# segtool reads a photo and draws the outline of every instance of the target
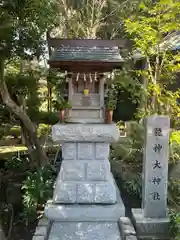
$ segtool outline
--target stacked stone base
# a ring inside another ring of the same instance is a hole
[[[63,141],[62,150],[63,163],[62,161],[60,172],[56,181],[54,193],[52,202],[48,204],[45,209],[45,215],[52,223],[50,231],[47,240],[121,240],[121,237],[118,222],[119,218],[125,216],[125,209],[118,190],[110,170],[110,164],[108,160],[109,156],[109,148],[110,142],[117,141],[119,137],[119,132],[115,125],[93,124],[68,124],[66,125],[55,125],[53,128],[53,138],[56,142]]]

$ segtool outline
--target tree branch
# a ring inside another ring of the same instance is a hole
[[[36,130],[29,117],[26,113],[27,112],[24,112],[22,108],[15,103],[11,98],[5,81],[4,71],[5,67],[5,62],[4,60],[0,60],[0,93],[3,101],[6,106],[11,109],[14,114],[23,122],[26,122],[26,128],[29,132],[36,133]]]
[[[154,83],[154,79],[153,72],[150,61],[149,57],[147,57],[148,68],[148,72],[149,71],[152,82]]]

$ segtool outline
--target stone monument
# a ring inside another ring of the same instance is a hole
[[[72,84],[73,80],[72,78],[68,80],[69,86],[69,90],[68,99],[72,101],[72,107],[68,123],[62,124],[57,124],[52,127],[52,137],[54,141],[62,144],[62,155],[63,159],[55,185],[54,193],[52,202],[48,204],[45,209],[45,215],[51,222],[50,230],[48,236],[48,240],[117,240],[121,240],[118,222],[119,218],[125,216],[125,209],[110,169],[109,156],[109,151],[110,143],[118,140],[120,133],[115,124],[103,124],[104,93],[103,88],[104,82],[102,78],[97,81],[98,86],[97,91],[89,94],[90,98],[84,107],[82,103],[83,91],[76,92],[75,88],[81,89],[83,87],[91,89],[90,83],[84,85],[84,81],[77,84]],[[116,59],[119,53],[114,46],[115,42],[110,42],[112,46],[108,51],[107,46],[107,42],[96,41],[85,41],[79,40],[81,47],[77,47],[77,40],[67,40],[68,42],[65,50],[61,49],[61,52],[80,51],[84,56],[85,62],[82,62],[82,54],[80,59],[74,59],[74,54],[69,60],[55,59],[50,62],[50,66],[69,69],[78,72],[81,70],[89,72],[97,69],[99,60],[101,63],[99,67],[106,67],[100,71],[110,71],[119,64],[119,57]],[[93,59],[95,54],[95,56],[102,56],[102,59]],[[62,39],[55,42],[61,41],[56,49],[63,45],[61,43]],[[98,44],[102,45],[96,48],[93,44]],[[113,54],[113,60],[108,60]],[[92,45],[89,49],[87,44]],[[68,44],[72,44],[70,48]],[[98,50],[98,54],[94,53]],[[76,76],[80,76],[79,72]]]
[[[143,239],[146,238],[152,239],[153,236],[157,239],[165,239],[168,234],[168,230],[169,220],[167,210],[167,195],[168,173],[169,146],[169,137],[170,121],[169,117],[165,116],[160,116],[154,115],[146,118],[146,139],[144,153],[143,174],[142,205],[142,209],[133,209],[133,216],[138,236]]]

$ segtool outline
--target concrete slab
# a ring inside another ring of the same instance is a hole
[[[70,222],[54,222],[52,226],[49,236],[48,240],[121,240],[118,224],[113,222],[106,223],[102,222],[78,222],[74,223]]]

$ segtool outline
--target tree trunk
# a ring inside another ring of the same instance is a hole
[[[48,112],[51,112],[52,110],[52,88],[50,83],[47,84],[48,92]]]
[[[47,109],[48,107],[48,112],[51,112],[52,110],[52,90],[51,85],[48,81],[47,83],[48,93],[48,105]],[[48,44],[48,51],[50,57],[52,55],[52,51],[50,46]],[[50,32],[47,32],[46,37],[47,42],[50,37]]]
[[[39,166],[44,166],[49,164],[48,158],[47,157],[43,149],[40,145],[40,143],[37,136],[36,129],[33,124],[31,120],[25,111],[12,100],[8,91],[6,83],[4,77],[4,61],[0,60],[0,91],[2,98],[3,101],[6,106],[11,109],[12,112],[18,117],[22,124],[24,128],[24,131],[26,131],[28,138],[32,145],[32,150],[37,153],[36,154],[37,158],[33,160],[37,161]],[[32,157],[32,152],[30,152],[29,153]],[[29,147],[28,143],[27,146]]]
[[[40,144],[39,140],[36,133],[32,135],[32,132],[30,135],[28,130],[27,130],[25,125],[21,122],[21,127],[24,139],[26,143],[27,149],[28,147],[28,152],[31,160],[33,164],[32,165],[36,167],[39,166],[44,166],[49,164],[49,163],[48,159],[44,150]]]
[[[143,76],[142,79],[142,86],[144,91],[142,95],[141,96],[140,108],[144,111],[146,111],[147,107],[147,98],[146,93],[148,85],[148,81],[147,77]],[[143,70],[147,71],[148,65],[147,67],[147,63],[145,60],[143,63],[142,70]]]

